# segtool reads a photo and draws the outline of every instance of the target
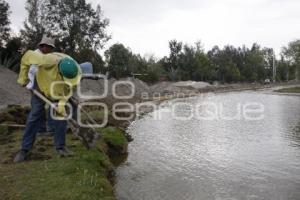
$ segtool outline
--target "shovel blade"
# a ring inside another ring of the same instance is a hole
[[[88,128],[79,128],[78,133],[78,135],[81,139],[84,146],[88,149],[89,149],[95,146],[97,140],[99,136],[99,134],[92,129]]]

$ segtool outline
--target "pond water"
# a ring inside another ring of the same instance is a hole
[[[129,156],[126,162],[121,165],[117,171],[116,193],[119,200],[248,200],[257,199],[284,200],[288,199],[300,200],[300,96],[292,96],[278,95],[261,91],[248,91],[217,94],[206,94],[198,97],[174,100],[167,103],[159,109],[134,122],[129,128],[130,134],[134,137],[134,141],[129,145]]]

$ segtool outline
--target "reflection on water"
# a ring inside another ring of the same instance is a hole
[[[294,129],[289,136],[291,137],[290,139],[291,145],[294,145],[300,148],[300,119],[298,123],[298,124]]]
[[[135,122],[129,129],[135,140],[130,145],[128,161],[118,169],[116,189],[117,195],[120,200],[200,200],[213,199],[217,200],[232,199],[242,200],[263,199],[281,200],[290,199],[300,199],[300,139],[299,135],[300,109],[300,99],[296,96],[287,96],[266,94],[257,92],[241,92],[211,95],[177,101],[189,104],[185,106],[178,106],[174,111],[182,117],[188,117],[199,104],[207,101],[223,107],[217,106],[217,110],[205,110],[206,114],[218,113],[219,117],[212,120],[200,119],[194,114],[190,120],[182,120],[176,119],[171,111],[175,101],[140,120]],[[264,118],[259,120],[249,120],[244,117],[233,119],[238,113],[242,113],[243,105],[253,102],[260,103],[264,107],[263,114]],[[161,120],[152,119],[156,114],[160,114]],[[205,107],[198,107],[202,112]]]

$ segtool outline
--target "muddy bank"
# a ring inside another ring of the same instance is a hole
[[[300,85],[296,87],[293,87],[283,88],[275,90],[275,92],[284,93],[285,93],[300,94]]]

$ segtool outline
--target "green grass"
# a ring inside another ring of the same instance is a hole
[[[54,150],[53,142],[53,138],[49,137],[38,137],[33,150],[30,154],[28,160],[23,163],[15,164],[12,161],[14,156],[19,151],[23,131],[13,131],[8,127],[1,124],[12,123],[25,124],[27,109],[20,107],[14,106],[1,111],[0,116],[0,199],[15,200],[79,200],[115,200],[112,183],[108,180],[114,171],[114,167],[112,163],[121,163],[114,161],[116,157],[109,158],[108,156],[115,155],[124,160],[123,154],[127,153],[127,147],[128,143],[122,130],[114,127],[110,127],[99,129],[102,139],[97,141],[96,147],[90,150],[85,149],[79,140],[74,140],[72,135],[67,135],[67,142],[69,149],[75,153],[74,157],[60,158]],[[89,111],[89,113],[97,122],[103,120],[103,111]],[[89,119],[83,118],[84,121]]]
[[[9,106],[5,109],[1,111],[0,116],[0,124],[5,122],[6,123],[10,123],[15,124],[13,123],[20,124],[25,124],[26,120],[26,117],[29,111],[29,109],[28,107],[24,107],[17,105],[13,105]]]
[[[0,135],[3,136],[1,135],[6,136],[8,133],[8,127],[3,125],[0,125]]]
[[[102,138],[105,143],[109,147],[107,151],[107,152],[111,159],[111,161],[114,165],[118,166],[126,160],[128,155],[128,141],[124,135],[124,131],[115,127],[109,127],[98,129],[99,133],[100,133]]]
[[[14,140],[6,144],[0,146],[0,189],[1,199],[20,200],[63,200],[67,199],[74,200],[110,200],[114,199],[113,188],[107,177],[109,173],[113,170],[113,166],[106,154],[101,150],[103,145],[100,140],[97,148],[87,151],[78,140],[71,140],[71,136],[68,136],[68,143],[71,147],[70,148],[76,155],[72,157],[62,158],[58,157],[52,145],[52,138],[47,139],[39,138],[36,143],[35,148],[30,158],[30,160],[19,164],[13,164],[12,161],[13,156],[19,147],[21,138],[21,132],[14,132]]]
[[[99,130],[102,135],[103,140],[107,143],[109,143],[113,145],[123,147],[123,146],[128,144],[126,137],[124,135],[123,131],[115,127],[113,127],[109,126],[111,127],[107,127]]]
[[[286,93],[300,93],[300,87],[293,87],[289,88],[285,88],[277,90],[275,90],[275,92]]]
[[[4,144],[10,141],[11,139],[12,141],[12,135],[9,131],[8,127],[6,126],[0,125],[0,145],[3,144]]]

